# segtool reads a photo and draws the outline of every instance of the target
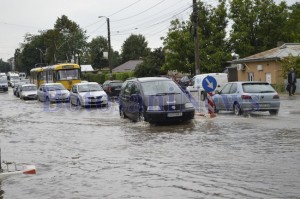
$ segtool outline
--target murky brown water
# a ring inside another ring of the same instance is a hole
[[[282,106],[278,116],[272,117],[265,113],[252,114],[248,117],[237,117],[230,113],[220,113],[216,119],[209,119],[198,117],[190,123],[186,124],[166,126],[157,126],[144,123],[135,123],[119,118],[117,106],[108,109],[72,109],[65,104],[53,105],[49,108],[45,108],[43,103],[32,101],[23,101],[14,97],[11,90],[8,94],[0,93],[0,135],[3,160],[19,162],[36,165],[38,174],[34,176],[17,176],[1,181],[0,194],[3,198],[12,199],[29,199],[76,198],[80,199],[101,198],[154,198],[173,199],[196,198],[300,198],[300,127],[299,123],[300,109],[300,100],[282,100]]]

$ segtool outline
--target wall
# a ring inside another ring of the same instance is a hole
[[[281,76],[281,67],[280,63],[273,61],[269,61],[271,62],[260,62],[246,63],[246,65],[244,70],[239,70],[238,73],[238,81],[249,81],[249,73],[253,73],[254,74],[254,78],[253,81],[267,81],[266,78],[266,74],[269,73],[271,74],[271,84],[282,84],[284,83],[284,79]],[[259,71],[257,68],[258,68],[258,65],[262,65],[262,70]]]

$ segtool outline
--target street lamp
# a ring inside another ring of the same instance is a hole
[[[103,17],[107,19],[107,23],[108,35],[108,61],[110,73],[110,80],[112,80],[112,71],[111,56],[111,48],[110,33],[110,21],[108,17],[102,16],[97,17],[99,18],[103,18]]]
[[[41,49],[39,48],[37,48],[35,49],[40,51],[40,60],[42,64],[43,62],[43,53]]]

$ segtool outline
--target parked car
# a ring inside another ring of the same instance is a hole
[[[78,83],[73,85],[70,92],[70,101],[72,105],[83,106],[107,106],[108,102],[108,98],[106,93],[97,82],[87,82],[83,83]]]
[[[68,90],[60,83],[43,83],[39,88],[37,92],[37,97],[39,101],[52,102],[69,102],[70,96],[70,94]]]
[[[113,97],[118,97],[119,94],[122,86],[123,85],[123,81],[119,80],[108,80],[103,83],[102,87],[104,90],[108,95],[108,96]]]
[[[119,97],[119,108],[120,116],[124,118],[128,117],[129,118],[134,121],[146,121],[150,123],[181,122],[190,120],[194,118],[195,110],[193,105],[187,97],[179,87],[173,80],[167,78],[161,77],[148,77],[146,78],[138,78],[126,80],[121,89]]]
[[[21,85],[26,84],[26,82],[21,81],[17,83],[16,83],[14,87],[13,88],[13,94],[18,97],[19,97],[19,90]]]
[[[215,107],[215,112],[218,112],[220,110],[230,111],[234,111],[235,115],[240,115],[243,113],[253,111],[268,111],[272,115],[277,115],[280,107],[280,98],[278,94],[270,84],[266,82],[254,82],[232,82],[228,83],[224,86],[222,90],[213,96],[213,100]]]
[[[227,73],[208,73],[206,74],[202,74],[194,76],[191,81],[190,85],[186,88],[189,93],[194,97],[200,95],[200,98],[203,102],[206,98],[206,94],[207,95],[202,85],[203,81],[207,76],[211,76],[216,79],[216,80],[217,83],[215,91],[216,90],[220,91],[227,82],[228,84],[228,77]],[[214,90],[213,93],[215,92]]]
[[[8,90],[8,82],[6,77],[5,76],[1,76],[3,77],[0,77],[0,90],[4,92],[7,92]]]
[[[19,93],[20,99],[24,99],[25,100],[29,99],[36,100],[37,98],[37,88],[35,84],[23,84],[19,86]]]

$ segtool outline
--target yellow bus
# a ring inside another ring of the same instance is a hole
[[[79,83],[81,82],[80,77],[80,67],[78,64],[70,63],[61,63],[63,64],[59,64],[47,66],[42,67],[41,78],[46,83],[52,83],[50,82],[58,83],[62,83],[66,89],[70,90],[73,84]],[[30,70],[34,73],[34,69]],[[38,86],[41,84],[37,85]]]
[[[30,70],[30,83],[34,84],[38,87],[45,82],[43,74],[43,68],[41,67],[37,67]]]

